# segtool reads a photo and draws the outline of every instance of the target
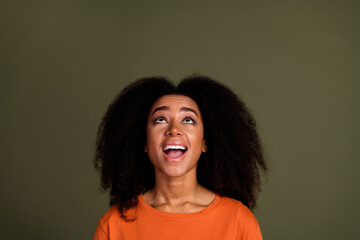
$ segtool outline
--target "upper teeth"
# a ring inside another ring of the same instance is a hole
[[[179,145],[167,145],[164,149],[163,147],[163,151],[166,151],[170,149],[175,149],[186,150],[186,147]]]

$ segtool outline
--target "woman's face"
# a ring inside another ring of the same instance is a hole
[[[156,100],[149,113],[148,118],[146,131],[147,137],[147,142],[145,149],[155,169],[155,174],[162,174],[169,177],[177,177],[182,176],[190,172],[196,173],[196,166],[202,152],[206,152],[204,137],[204,133],[202,117],[199,109],[196,103],[189,97],[181,95],[165,95]]]

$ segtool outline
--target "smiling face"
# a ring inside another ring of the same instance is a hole
[[[149,113],[146,130],[147,142],[145,149],[155,169],[155,174],[163,174],[169,177],[179,177],[191,172],[196,174],[196,166],[202,152],[206,151],[204,138],[204,133],[202,117],[199,109],[196,103],[189,97],[181,95],[165,95],[156,100]]]

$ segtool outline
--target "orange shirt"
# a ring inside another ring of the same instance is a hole
[[[163,240],[207,240],[211,239],[218,240],[262,240],[260,229],[257,221],[249,209],[240,202],[231,198],[216,196],[215,200],[207,207],[198,212],[192,213],[174,213],[164,212],[153,208],[144,201],[142,195],[139,195],[139,202],[137,207],[129,210],[129,214],[133,214],[136,212],[136,220],[131,222],[126,222],[121,218],[116,206],[111,207],[100,220],[94,236],[93,240]]]

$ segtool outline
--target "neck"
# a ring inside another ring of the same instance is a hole
[[[215,193],[205,188],[198,184],[196,176],[196,169],[183,176],[179,177],[170,177],[163,174],[155,171],[155,184],[153,188],[143,194],[143,197],[146,202],[153,207],[159,210],[167,212],[179,212],[183,213],[196,212],[201,210],[213,202],[215,198]]]
[[[171,205],[181,204],[183,202],[188,201],[195,200],[198,195],[201,186],[198,184],[196,176],[196,171],[193,172],[180,177],[172,178],[160,173],[156,174],[155,184],[154,188],[150,192],[151,198],[157,202],[167,203]]]

